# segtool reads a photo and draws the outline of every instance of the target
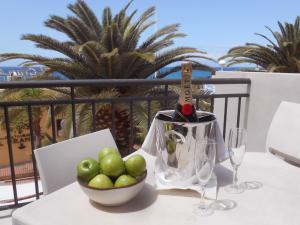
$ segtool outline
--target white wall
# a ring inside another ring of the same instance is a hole
[[[217,72],[216,78],[251,78],[250,95],[248,106],[248,118],[243,110],[242,115],[242,120],[246,115],[247,119],[247,123],[241,125],[247,127],[248,135],[248,142],[247,151],[265,151],[265,143],[268,130],[273,116],[281,101],[287,101],[300,103],[300,74],[273,73],[251,72]],[[247,88],[246,85],[216,85],[216,93],[230,93],[247,92]],[[229,101],[228,115],[227,134],[230,127],[235,127],[236,121],[237,99],[233,99]],[[215,109],[221,128],[223,123],[224,99],[216,101]],[[242,109],[245,109],[247,102],[243,100]]]

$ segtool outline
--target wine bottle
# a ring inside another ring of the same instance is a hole
[[[192,102],[192,90],[191,86],[192,72],[192,64],[189,62],[187,62],[182,64],[181,89],[179,99],[176,105],[174,113],[172,119],[173,122],[198,122],[197,113],[196,115],[196,110]]]

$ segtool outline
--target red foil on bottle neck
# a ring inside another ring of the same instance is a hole
[[[192,114],[193,112],[193,105],[189,104],[184,104],[182,107],[182,112],[183,114],[188,116]]]

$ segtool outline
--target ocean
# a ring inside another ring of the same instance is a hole
[[[211,77],[211,72],[206,71],[202,71],[197,70],[193,71],[193,75],[192,73],[193,78],[207,78]],[[171,74],[165,77],[164,79],[180,79],[181,77],[181,71],[177,71],[177,72]],[[155,79],[155,76],[153,75],[148,79]]]
[[[43,67],[0,67],[0,82],[3,81],[8,81],[18,79],[26,80],[26,79],[39,75],[43,71]],[[212,76],[211,72],[205,71],[194,70],[193,73],[193,78],[208,78]],[[181,77],[181,71],[180,71],[173,73],[164,78],[165,79],[180,79]],[[231,67],[229,68],[224,68],[224,71],[234,71],[241,70],[244,68],[240,67]],[[54,73],[53,76],[64,80],[68,79],[63,75],[59,73]],[[154,74],[147,79],[155,79],[155,78]],[[216,70],[221,70],[221,68],[217,67]]]
[[[213,68],[217,71],[242,71],[247,69],[252,70],[255,68],[251,67],[227,67],[223,68],[219,67],[215,67]],[[212,75],[212,73],[207,71],[193,70],[193,78],[210,78]],[[174,73],[173,73],[164,78],[165,79],[180,79],[181,77],[181,71],[179,71]],[[155,75],[151,76],[151,79],[155,79]]]

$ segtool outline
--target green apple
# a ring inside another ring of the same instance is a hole
[[[133,177],[129,175],[121,175],[115,182],[114,186],[117,187],[122,187],[134,184],[138,181]]]
[[[94,177],[99,173],[99,163],[95,160],[91,158],[86,158],[80,162],[77,166],[77,174],[79,178],[83,181],[87,183]]]
[[[101,160],[101,165],[100,163],[102,173],[108,176],[115,177],[117,177],[121,175],[125,170],[124,162],[123,161],[120,155],[116,154],[110,154],[106,156]]]
[[[99,174],[97,175],[91,180],[90,181],[88,184],[88,186],[95,188],[103,189],[104,188],[112,188],[114,186],[113,183],[109,177],[103,174]]]
[[[110,147],[106,147],[102,149],[101,149],[99,153],[98,154],[98,159],[100,163],[104,157],[110,154],[116,154],[120,155],[120,154],[116,148]]]
[[[125,163],[125,167],[128,174],[134,177],[140,176],[141,175],[145,172],[146,168],[146,162],[143,156],[136,154],[138,155],[133,155],[126,160]]]

